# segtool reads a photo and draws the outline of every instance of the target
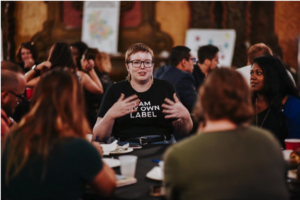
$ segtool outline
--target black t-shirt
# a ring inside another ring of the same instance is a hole
[[[176,93],[173,85],[169,82],[164,80],[154,79],[152,86],[145,92],[138,92],[133,89],[129,81],[123,81],[113,84],[106,92],[99,110],[98,117],[103,118],[106,113],[120,97],[121,93],[125,94],[125,98],[130,96],[136,94],[141,101],[138,107],[138,111],[124,116],[116,119],[115,120],[112,132],[112,136],[113,135],[118,138],[120,137],[125,138],[131,138],[149,135],[164,135],[168,136],[173,134],[173,128],[171,119],[165,119],[165,114],[162,113],[162,108],[161,106],[164,102],[165,98],[168,98],[174,101],[173,94]]]
[[[66,200],[73,199],[79,199],[83,194],[86,184],[92,182],[97,174],[101,171],[103,166],[100,154],[88,141],[78,138],[69,138],[67,139],[63,139],[53,146],[45,163],[41,155],[34,154],[30,154],[28,161],[19,174],[6,185],[5,183],[5,179],[7,160],[7,149],[5,149],[2,156],[1,169],[2,174],[1,179],[2,198],[15,199],[62,199]]]

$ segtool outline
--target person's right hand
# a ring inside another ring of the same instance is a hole
[[[31,68],[34,64],[34,60],[32,59],[28,59],[24,61],[24,68]]]
[[[122,92],[121,95],[117,102],[110,108],[108,112],[109,116],[113,118],[114,119],[124,116],[130,113],[137,112],[140,101],[138,98],[137,94],[136,96],[135,94],[126,98],[124,98],[125,96]]]
[[[50,61],[45,61],[41,63],[35,68],[38,70],[42,70],[44,68],[50,69],[50,68],[52,65]]]

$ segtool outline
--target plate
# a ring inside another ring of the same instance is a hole
[[[146,175],[146,177],[154,180],[162,181],[162,171],[160,167],[158,166],[156,166],[150,170]]]
[[[288,170],[288,176],[287,174],[288,178],[293,179],[297,179],[297,170]]]
[[[101,159],[110,167],[112,168],[120,166],[120,160],[116,159],[106,158]]]
[[[125,154],[133,151],[133,148],[129,148],[126,150],[118,150],[118,149],[114,151],[109,152],[109,154]]]

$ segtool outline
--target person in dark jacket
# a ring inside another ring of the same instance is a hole
[[[189,48],[184,46],[177,46],[171,49],[169,60],[169,66],[165,66],[161,67],[154,72],[154,78],[170,81],[174,86],[178,94],[181,101],[186,108],[191,112],[197,99],[197,93],[195,89],[195,82],[194,78],[191,73],[193,72],[194,64],[196,60],[191,54]]]

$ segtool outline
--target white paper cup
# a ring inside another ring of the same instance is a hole
[[[122,175],[129,177],[135,177],[136,164],[137,160],[137,156],[133,155],[127,155],[123,156],[119,156],[121,172]]]
[[[164,161],[161,161],[158,163],[161,169],[162,179],[163,181],[164,179]]]
[[[290,155],[293,150],[284,150],[282,151],[284,159],[284,160],[289,161]]]

